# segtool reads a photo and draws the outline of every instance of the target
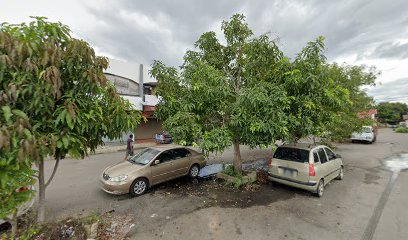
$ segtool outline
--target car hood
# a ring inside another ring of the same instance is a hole
[[[104,173],[110,176],[111,177],[113,177],[121,175],[127,175],[144,167],[143,165],[134,164],[127,161],[125,161],[111,166],[105,169]]]

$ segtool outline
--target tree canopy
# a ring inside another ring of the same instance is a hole
[[[58,160],[69,155],[77,158],[86,156],[89,150],[94,151],[98,145],[103,144],[102,137],[108,137],[112,139],[121,137],[122,132],[132,129],[140,122],[141,116],[139,112],[133,110],[129,102],[117,95],[114,86],[107,81],[103,72],[108,66],[108,60],[104,57],[96,56],[94,51],[87,42],[70,37],[70,28],[62,24],[49,22],[44,17],[35,17],[31,23],[13,24],[3,23],[0,27],[0,143],[0,199],[2,203],[0,207],[0,218],[4,217],[26,198],[18,198],[19,194],[15,190],[22,186],[31,185],[33,173],[31,169],[33,162],[39,166],[40,200],[40,208],[44,199],[45,187],[48,183],[44,182],[43,162],[45,157],[50,156]],[[22,175],[29,176],[28,180],[20,182],[17,177]],[[39,219],[44,218],[43,213],[40,213]]]
[[[157,116],[164,121],[164,127],[173,134],[176,141],[185,144],[198,144],[204,152],[219,152],[233,145],[235,154],[234,165],[236,170],[241,171],[241,161],[239,149],[240,144],[252,146],[267,146],[272,144],[278,139],[296,141],[303,137],[311,135],[321,136],[329,132],[328,126],[338,120],[340,115],[347,112],[352,108],[358,109],[360,98],[367,98],[358,87],[362,85],[371,84],[373,80],[371,73],[366,73],[364,68],[358,68],[328,64],[325,55],[324,38],[320,37],[308,43],[293,61],[279,49],[277,41],[266,34],[255,37],[242,14],[235,14],[227,21],[223,21],[221,29],[224,35],[225,41],[218,40],[214,32],[207,32],[201,35],[195,44],[195,49],[186,51],[181,69],[165,66],[161,61],[154,61],[151,73],[160,83],[156,93],[163,97],[158,107]],[[341,121],[354,121],[343,116]],[[353,110],[353,114],[357,115],[357,110]]]
[[[160,82],[156,93],[161,96],[163,101],[159,104],[157,114],[159,118],[164,119],[164,127],[172,133],[176,141],[189,144],[193,142],[198,143],[205,152],[219,152],[232,145],[235,149],[235,168],[241,169],[239,149],[239,144],[246,144],[251,146],[268,145],[276,139],[281,138],[287,134],[287,118],[284,111],[288,106],[287,96],[282,85],[278,83],[283,76],[281,68],[285,67],[287,60],[278,48],[276,43],[265,34],[255,39],[252,32],[244,20],[245,16],[237,14],[221,24],[227,44],[221,44],[214,32],[204,33],[195,44],[196,50],[188,50],[184,57],[184,62],[179,73],[176,68],[168,67],[158,61],[154,62],[151,74]]]
[[[402,121],[404,115],[408,114],[408,105],[404,103],[396,102],[382,102],[377,105],[378,115],[379,120],[385,123],[392,124],[396,124],[401,121]]]

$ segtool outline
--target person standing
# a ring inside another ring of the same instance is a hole
[[[127,140],[127,147],[125,159],[126,161],[129,156],[133,156],[134,154],[133,138],[133,134],[130,134],[128,139]]]

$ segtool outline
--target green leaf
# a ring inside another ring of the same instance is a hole
[[[57,146],[58,148],[62,148],[63,146],[63,142],[60,140],[57,141]]]
[[[62,139],[64,147],[65,148],[67,149],[69,145],[69,138],[65,136],[62,138]]]
[[[12,112],[13,114],[19,117],[26,119],[28,119],[27,115],[22,111],[17,109],[13,109]]]
[[[7,106],[2,106],[3,115],[5,119],[5,120],[9,125],[10,123],[11,116],[12,116],[10,107],[6,105]]]
[[[69,113],[68,113],[64,116],[66,117],[66,121],[68,125],[69,128],[72,129],[74,128],[74,123],[73,125],[72,119]]]

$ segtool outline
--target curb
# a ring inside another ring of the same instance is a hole
[[[93,155],[107,153],[111,153],[123,151],[126,151],[126,145],[112,146],[108,146],[104,145],[106,146],[100,146],[100,147],[96,149],[94,153],[90,153],[90,155]],[[155,146],[158,144],[154,143],[142,143],[138,144],[134,144],[134,150],[141,149],[149,147]]]

